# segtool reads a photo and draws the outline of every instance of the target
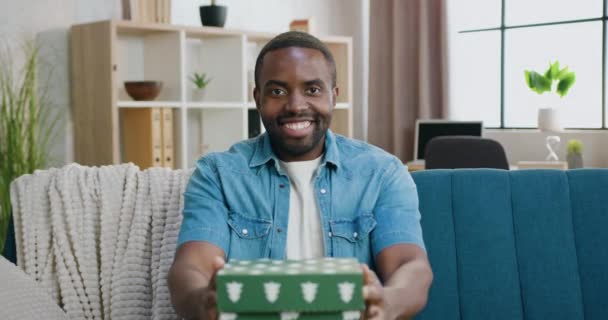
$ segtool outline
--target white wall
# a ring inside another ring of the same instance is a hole
[[[50,71],[52,75],[49,90],[49,97],[58,112],[63,115],[64,122],[59,126],[58,134],[51,148],[52,165],[57,166],[73,161],[73,150],[72,125],[70,117],[69,64],[68,33],[70,25],[108,19],[121,19],[121,0],[0,0],[0,40],[6,40],[16,54],[19,42],[27,38],[33,39],[43,46],[42,77]],[[367,108],[366,79],[362,74],[367,68],[367,22],[369,15],[369,0],[223,0],[219,4],[228,6],[228,15],[225,27],[259,31],[276,32],[287,31],[291,20],[301,18],[314,17],[320,35],[337,35],[354,36],[354,99],[355,137],[364,138],[363,123],[366,123],[363,110]],[[197,6],[211,2],[196,0],[173,0],[172,19],[173,24],[190,25],[201,25]],[[24,59],[17,58],[14,59],[17,65]]]

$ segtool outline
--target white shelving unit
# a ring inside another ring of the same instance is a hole
[[[234,143],[249,138],[249,116],[254,116],[255,104],[252,97],[253,79],[253,69],[257,55],[261,49],[275,34],[271,34],[207,27],[201,28],[151,24],[138,24],[126,21],[102,21],[72,26],[72,69],[73,89],[72,96],[75,125],[75,156],[77,162],[87,165],[102,165],[122,162],[121,109],[157,107],[173,109],[175,158],[176,168],[187,168],[193,166],[196,160],[206,153],[225,150]],[[320,39],[327,44],[336,59],[340,94],[333,118],[332,130],[343,135],[352,136],[352,40],[348,37],[325,37]],[[125,93],[124,81],[153,80],[162,81],[163,87],[159,96],[153,101],[134,101]],[[193,86],[188,78],[195,72],[205,72],[212,80],[207,86],[204,101],[193,101]]]

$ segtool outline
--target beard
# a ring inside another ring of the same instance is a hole
[[[323,116],[318,113],[305,112],[307,113],[291,114],[284,114],[279,116],[271,123],[263,122],[266,128],[273,148],[276,154],[284,154],[292,157],[296,157],[304,155],[316,148],[319,144],[323,143],[331,120],[331,114],[328,116]],[[304,137],[295,139],[293,138],[285,137],[281,131],[281,126],[282,120],[288,118],[298,118],[313,119],[311,125],[313,129],[312,133]]]

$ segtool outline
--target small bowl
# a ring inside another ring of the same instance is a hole
[[[154,100],[159,94],[161,90],[162,86],[162,81],[125,81],[124,84],[126,91],[131,98],[138,101],[147,101]]]

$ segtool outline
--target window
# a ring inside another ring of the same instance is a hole
[[[588,0],[582,1],[560,0],[447,0],[448,16],[451,114],[450,118],[456,120],[482,120],[487,128],[535,128],[538,107],[559,106],[563,110],[565,127],[584,129],[606,129],[608,118],[606,110],[606,22],[608,16],[604,13],[608,0]],[[558,60],[561,67],[567,66],[576,73],[576,82],[566,97],[560,100],[555,93],[536,94],[526,86],[523,70],[530,69],[543,73],[551,62]]]

